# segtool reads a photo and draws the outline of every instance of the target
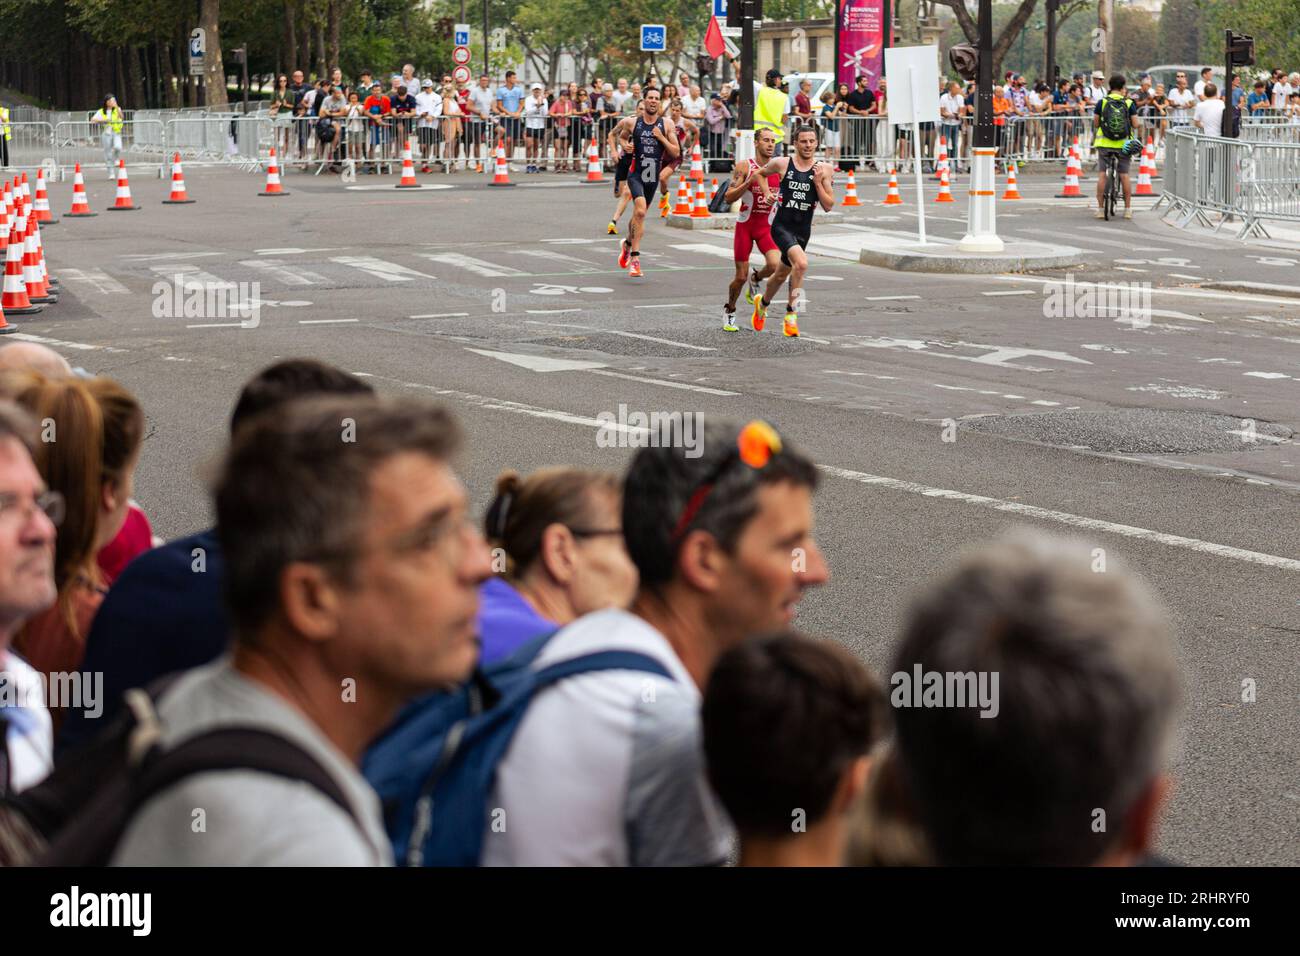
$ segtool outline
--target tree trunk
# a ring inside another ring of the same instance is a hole
[[[326,61],[325,28],[323,23],[318,20],[314,25],[316,64],[316,74],[318,78],[329,77]]]
[[[284,4],[283,59],[282,72],[291,77],[298,61],[297,18],[297,4],[290,2]]]
[[[303,71],[306,79],[311,69],[311,31],[309,22],[303,21],[298,24],[299,47],[297,64],[295,68]],[[303,17],[303,9],[296,5],[294,13],[295,17]]]
[[[179,92],[176,83],[172,44],[168,43],[162,45],[160,52],[160,70],[162,78],[163,91],[162,106],[166,108],[176,108],[180,103]]]
[[[204,79],[206,105],[213,109],[224,110],[229,106],[226,78],[222,56],[219,21],[220,11],[220,0],[201,0],[200,25],[206,32],[205,74]]]
[[[335,68],[340,67],[340,52],[341,42],[340,38],[343,0],[330,0],[327,15],[327,38],[329,67],[331,71]]]

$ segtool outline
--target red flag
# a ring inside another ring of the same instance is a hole
[[[711,17],[704,39],[705,48],[711,57],[718,58],[725,52],[725,43],[718,24],[716,17]]]

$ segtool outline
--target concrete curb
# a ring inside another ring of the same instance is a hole
[[[1009,242],[1001,254],[968,254],[959,252],[955,245],[942,246],[936,245],[931,249],[914,244],[894,244],[889,248],[868,248],[860,250],[859,263],[905,272],[963,274],[986,274],[1009,273],[1078,266],[1086,263],[1087,255],[1082,249],[1065,246],[1046,246],[1036,243]]]
[[[1215,290],[1262,294],[1296,298],[1300,298],[1300,287],[1268,283],[1243,281],[1239,282],[1225,281],[1212,281],[1199,284],[1199,288]]]

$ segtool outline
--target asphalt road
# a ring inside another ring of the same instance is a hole
[[[114,188],[94,170],[89,193],[98,218],[66,221],[42,231],[52,272],[63,280],[63,300],[38,315],[9,319],[88,369],[118,377],[143,400],[150,422],[136,493],[163,536],[189,533],[210,520],[204,480],[225,437],[229,411],[243,380],[278,356],[313,355],[369,377],[379,390],[431,396],[452,405],[471,437],[462,473],[481,508],[498,470],[564,463],[617,470],[630,451],[596,444],[597,415],[626,409],[767,419],[827,469],[817,501],[818,534],[834,578],[800,605],[800,628],[847,644],[881,673],[911,595],[957,554],[1020,524],[1081,536],[1138,572],[1166,601],[1176,625],[1188,696],[1174,769],[1179,784],[1163,825],[1162,851],[1189,864],[1300,864],[1300,719],[1300,534],[1300,449],[1300,298],[1210,287],[1214,282],[1299,285],[1300,242],[1250,241],[1163,226],[1141,198],[1134,222],[1096,222],[1081,200],[1057,200],[1058,176],[1022,175],[1023,200],[998,206],[1003,234],[1087,247],[1093,261],[1071,272],[1073,283],[1149,284],[1150,320],[1049,317],[1048,298],[1064,289],[1065,270],[1020,276],[919,276],[858,265],[852,238],[915,229],[911,177],[902,177],[903,207],[884,207],[881,177],[858,177],[863,205],[815,231],[801,340],[783,340],[776,306],[765,334],[721,332],[720,312],[730,271],[730,233],[674,230],[652,220],[644,246],[645,278],[633,281],[616,268],[617,240],[603,233],[614,203],[608,186],[579,186],[574,177],[515,175],[516,189],[490,189],[466,175],[420,177],[438,189],[391,190],[396,177],[364,177],[350,190],[332,176],[286,175],[289,197],[258,198],[259,177],[189,167],[185,175],[194,206],[161,206],[168,183],[136,176],[131,189],[143,212],[107,214]],[[238,316],[155,316],[155,282],[261,283],[233,291],[262,302],[256,328],[241,328]],[[932,235],[961,236],[964,203],[936,206],[927,180],[927,225]],[[67,209],[72,187],[57,183],[50,192],[56,213]],[[1241,703],[1245,679],[1258,682],[1258,702]]]

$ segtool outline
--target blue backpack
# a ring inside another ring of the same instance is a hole
[[[523,645],[512,655],[476,672],[468,683],[454,691],[429,694],[405,708],[392,726],[370,747],[362,763],[362,772],[381,798],[386,828],[398,866],[478,866],[481,855],[489,802],[497,770],[534,696],[550,685],[576,675],[605,670],[632,670],[674,679],[655,658],[629,651],[595,652],[535,670],[532,663],[556,631]]]

